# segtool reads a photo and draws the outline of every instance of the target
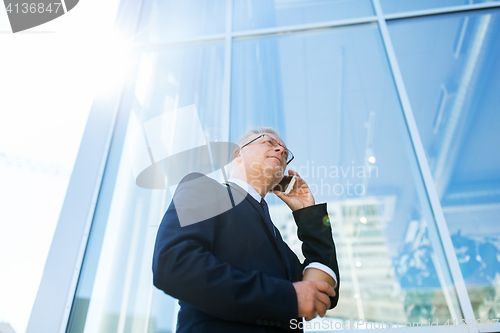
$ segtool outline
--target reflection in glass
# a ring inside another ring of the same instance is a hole
[[[349,1],[341,0],[314,1],[292,0],[234,0],[233,7],[233,31],[267,28],[300,24],[314,23],[319,22],[353,18],[374,15],[373,8],[370,0],[353,0]]]
[[[446,7],[455,6],[467,5],[480,3],[484,3],[499,0],[416,0],[380,0],[383,11],[385,14],[418,10]]]
[[[297,171],[308,182],[317,202],[327,202],[330,219],[336,244],[341,277],[339,305],[326,315],[339,321],[362,319],[372,322],[390,321],[394,323],[412,321],[427,325],[429,320],[462,319],[453,286],[409,138],[377,25],[362,25],[275,36],[242,39],[233,41],[231,113],[230,140],[237,140],[247,129],[258,126],[272,126],[278,130],[287,146],[294,152],[295,159],[288,167]],[[291,248],[299,254],[301,245],[296,236],[296,228],[289,208],[272,194],[268,201],[273,219]]]
[[[228,117],[221,112],[224,46],[220,43],[206,43],[146,52],[139,55],[138,74],[133,85],[125,90],[117,126],[95,215],[68,327],[67,332],[103,333],[122,332],[172,332],[176,316],[176,301],[153,286],[151,266],[152,253],[158,225],[171,199],[171,191],[143,189],[137,186],[132,167],[130,147],[124,143],[146,122],[155,117],[187,105],[196,104],[201,124],[207,141],[222,140],[219,123]],[[192,133],[185,133],[187,139],[192,139]]]
[[[135,40],[137,42],[149,42],[154,43],[180,40],[208,35],[225,33],[226,21],[226,0],[149,0],[143,2],[139,24]]]
[[[500,43],[500,10],[488,10],[390,22],[389,29],[409,96],[415,118],[460,266],[476,318],[483,320],[500,318],[500,225],[498,221],[500,214],[500,146],[498,131],[500,125],[500,115],[498,111],[500,80]]]

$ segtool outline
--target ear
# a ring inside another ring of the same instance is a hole
[[[241,149],[238,149],[234,151],[233,154],[233,160],[240,159],[242,158],[241,153]]]

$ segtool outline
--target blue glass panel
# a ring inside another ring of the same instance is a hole
[[[67,331],[72,333],[81,332],[111,333],[118,332],[173,332],[176,314],[176,301],[152,285],[152,252],[158,226],[171,200],[171,192],[167,189],[145,189],[136,185],[132,146],[125,144],[138,133],[145,140],[141,127],[145,122],[175,109],[192,104],[196,105],[199,118],[207,140],[214,141],[221,138],[220,125],[229,116],[222,114],[222,91],[224,60],[224,43],[202,43],[154,50],[140,53],[136,58],[137,75],[129,79],[129,85],[124,89],[122,101],[96,209]],[[185,132],[186,140],[195,133]]]
[[[467,5],[479,3],[484,3],[499,0],[380,0],[383,11],[385,14],[411,11],[428,9],[445,7]]]
[[[311,1],[298,0],[234,0],[233,8],[233,30],[235,31],[275,27],[318,22],[369,16],[374,14],[372,5],[370,0],[353,0],[349,1],[341,0]]]
[[[482,10],[484,11],[444,15],[390,22],[389,29],[429,164],[476,317],[482,320],[498,318],[500,314],[499,290],[500,286],[500,224],[497,219],[500,214],[500,137],[497,132],[500,127],[500,113],[498,109],[500,102],[500,28],[500,10]]]
[[[139,24],[135,41],[138,42],[165,42],[193,38],[206,35],[219,34],[225,33],[226,21],[226,0],[184,0],[180,1],[172,0],[147,0],[143,2]]]
[[[461,318],[447,265],[412,147],[378,28],[376,23],[338,28],[235,40],[233,44],[230,139],[236,141],[246,130],[259,126],[273,126],[296,157],[288,167],[297,171],[308,183],[317,202],[327,202],[341,272],[340,299],[337,307],[328,312],[328,316],[345,320],[361,318],[374,322],[420,322],[427,325],[429,320],[443,322],[449,318]],[[296,227],[288,207],[272,194],[268,201],[273,220],[292,249],[300,255],[301,242],[296,239]]]

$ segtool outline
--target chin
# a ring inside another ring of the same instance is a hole
[[[275,165],[267,165],[265,168],[264,172],[268,175],[269,175],[278,180],[278,182],[283,178],[284,172],[283,168],[281,166]]]

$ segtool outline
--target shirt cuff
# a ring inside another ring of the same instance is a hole
[[[305,270],[309,268],[315,268],[320,270],[326,273],[332,277],[337,285],[338,285],[337,277],[335,272],[329,267],[325,265],[318,262],[313,262],[304,268],[303,273],[304,275]]]

